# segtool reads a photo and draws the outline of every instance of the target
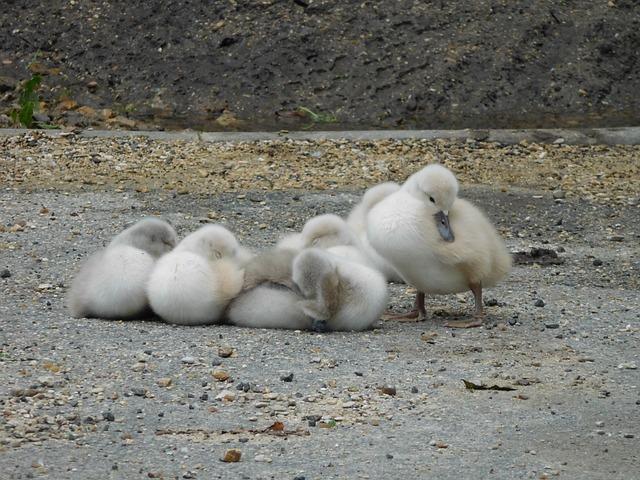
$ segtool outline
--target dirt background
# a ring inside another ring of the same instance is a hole
[[[194,128],[208,130],[243,129],[449,128],[638,125],[640,118],[640,70],[637,59],[640,42],[640,6],[634,0],[588,1],[399,1],[389,2],[317,0],[284,0],[203,2],[156,0],[141,2],[4,0],[0,15],[0,112],[8,112],[17,99],[16,85],[36,71],[44,76],[42,118],[57,125],[94,126],[120,128]],[[294,114],[300,105],[337,118],[333,123],[314,122]],[[6,116],[0,118],[0,126],[9,124]]]

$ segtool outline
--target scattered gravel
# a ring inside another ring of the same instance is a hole
[[[24,189],[55,188],[67,191],[134,190],[140,193],[168,191],[176,194],[197,193],[213,194],[227,191],[359,189],[387,180],[401,181],[426,163],[440,162],[452,168],[463,185],[478,184],[510,191],[517,187],[539,190],[553,198],[553,192],[561,188],[566,198],[553,200],[561,204],[569,198],[591,200],[610,205],[637,206],[640,195],[637,184],[640,173],[640,146],[576,146],[531,144],[503,145],[479,142],[428,141],[424,140],[345,141],[335,140],[313,141],[266,141],[231,143],[226,142],[214,143],[151,140],[147,138],[81,139],[71,135],[61,138],[50,138],[35,131],[25,135],[0,138],[0,181],[4,186]],[[249,201],[262,202],[262,196],[250,195]],[[619,234],[611,231],[611,238],[618,241]],[[319,158],[312,152],[322,152]]]

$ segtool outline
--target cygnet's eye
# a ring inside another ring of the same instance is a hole
[[[429,196],[429,200],[433,203],[435,203],[435,199],[431,196]]]
[[[315,246],[316,245],[318,244],[319,240],[319,238],[316,238],[310,243]]]
[[[216,259],[220,259],[222,258],[222,254],[221,252],[216,250],[214,253],[214,255]]]

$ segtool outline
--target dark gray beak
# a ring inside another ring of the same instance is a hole
[[[450,227],[448,215],[445,212],[441,211],[434,215],[436,222],[437,227],[440,234],[443,240],[447,242],[452,242],[455,240],[454,235]]]

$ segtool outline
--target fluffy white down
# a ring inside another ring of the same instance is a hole
[[[371,263],[369,258],[365,255],[361,249],[355,246],[349,245],[337,245],[339,246],[334,246],[327,249],[327,253],[328,252],[334,255],[359,264],[367,266],[370,266]]]
[[[329,330],[359,331],[368,328],[379,319],[387,304],[388,294],[386,279],[379,272],[365,265],[341,257],[320,249],[306,249],[295,258],[292,269],[292,278],[305,299],[300,302],[305,313],[312,318],[326,322]]]
[[[449,213],[450,225],[456,239],[451,244],[441,239],[431,213],[425,207],[425,203],[401,190],[382,201],[371,210],[368,217],[368,236],[372,246],[398,271],[407,282],[419,290],[431,294],[443,294],[463,292],[469,289],[470,282],[478,282],[487,287],[494,285],[509,272],[511,261],[504,243],[488,220],[476,207],[463,199],[456,199]]]
[[[154,312],[167,322],[184,325],[198,325],[215,323],[221,320],[224,311],[230,299],[229,294],[224,286],[225,281],[230,281],[238,283],[238,279],[226,279],[213,268],[213,264],[196,254],[185,251],[174,251],[164,256],[158,261],[149,281],[147,291],[150,305]],[[241,273],[238,270],[239,284],[242,284]]]
[[[285,329],[310,329],[313,320],[305,315],[299,304],[301,297],[289,289],[266,285],[262,285],[241,294],[231,302],[227,311],[227,317],[231,324],[241,327]]]
[[[94,255],[84,264],[72,283],[69,295],[69,307],[72,315],[77,318],[84,317],[94,317],[110,319],[130,318],[138,316],[145,312],[148,305],[145,287],[154,266],[154,260],[151,255],[139,249],[125,245],[115,245]]]
[[[330,330],[362,331],[370,327],[382,316],[388,302],[388,289],[386,280],[380,272],[361,264],[354,262],[341,260],[337,262],[337,271],[340,278],[340,285],[342,289],[340,307],[333,318],[327,322]]]

